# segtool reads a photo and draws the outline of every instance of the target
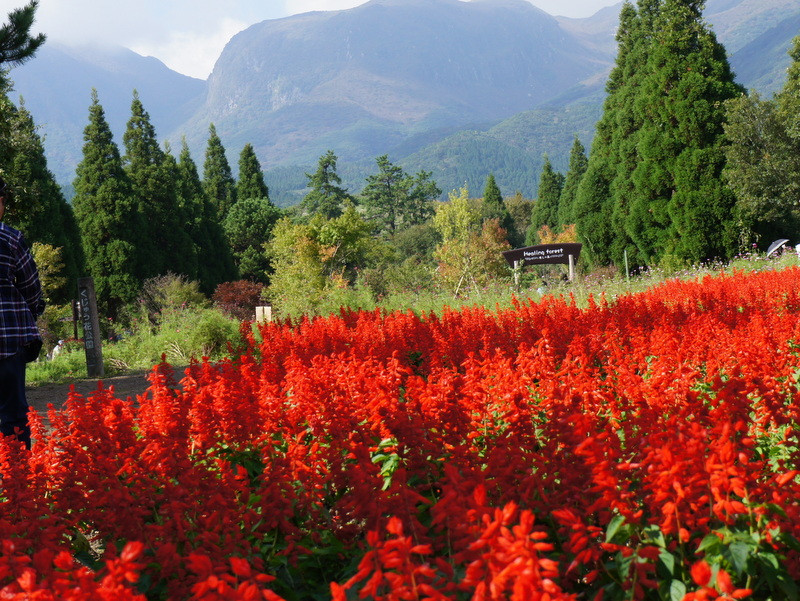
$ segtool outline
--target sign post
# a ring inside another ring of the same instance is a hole
[[[87,368],[87,373],[90,378],[101,377],[105,374],[102,357],[101,338],[95,291],[92,277],[78,278],[78,304],[81,322],[83,327],[83,334]]]
[[[503,252],[503,256],[514,270],[514,276],[515,284],[518,285],[519,279],[519,266],[524,265],[547,264],[563,264],[569,266],[569,280],[573,281],[575,263],[579,256],[582,247],[581,243],[563,243],[561,244],[546,244],[515,249]]]

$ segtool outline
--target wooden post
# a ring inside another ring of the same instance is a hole
[[[571,254],[568,255],[569,275],[569,280],[571,283],[574,279],[574,256]]]
[[[272,308],[270,304],[263,306],[256,306],[256,323],[271,322],[272,320]]]
[[[515,289],[518,293],[520,288],[520,283],[521,261],[516,260],[514,261],[513,272]]]
[[[99,318],[97,310],[96,297],[92,277],[78,278],[78,299],[83,329],[83,334],[87,367],[87,374],[91,378],[104,376],[104,369],[102,357],[101,336],[99,325]]]

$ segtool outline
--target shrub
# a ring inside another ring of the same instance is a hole
[[[261,283],[245,280],[226,282],[218,285],[213,295],[213,304],[226,314],[241,320],[253,320],[255,312],[255,307],[262,303],[262,294],[265,286]]]

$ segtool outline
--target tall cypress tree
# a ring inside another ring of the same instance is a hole
[[[76,169],[74,208],[81,234],[89,273],[93,278],[101,314],[115,318],[124,304],[134,300],[140,288],[139,274],[141,270],[140,236],[144,228],[128,176],[123,167],[119,151],[98,99],[97,92],[93,89],[88,124],[84,131],[83,158]]]
[[[269,193],[268,188],[265,182],[262,170],[252,145],[248,142],[241,151],[238,165],[239,169],[239,175],[236,188],[236,196],[237,200],[246,199],[265,199],[269,200]]]
[[[202,182],[205,191],[216,209],[218,219],[221,223],[236,200],[236,189],[234,180],[224,147],[213,123],[209,127],[209,135],[205,157]]]
[[[538,230],[545,225],[554,229],[558,222],[559,201],[564,182],[564,176],[553,169],[549,157],[545,154],[543,166],[539,181],[537,198],[532,210],[531,223],[526,238],[526,244],[535,244],[538,240]]]
[[[178,205],[175,182],[164,152],[159,146],[154,127],[135,90],[131,106],[131,114],[123,139],[126,152],[122,162],[131,182],[145,228],[141,233],[141,248],[148,253],[147,269],[141,276],[150,277],[170,272],[196,278],[197,261],[192,243],[185,230],[185,221]]]
[[[192,158],[184,137],[176,169],[176,184],[178,200],[182,212],[186,215],[188,231],[195,247],[195,253],[198,258],[198,268],[197,275],[202,292],[210,296],[219,284],[236,279],[237,275],[230,248],[225,236],[215,207],[204,191],[195,162]]]
[[[570,225],[575,223],[574,204],[578,186],[587,168],[588,160],[585,152],[585,148],[576,135],[570,153],[568,170],[564,181],[564,185],[559,199],[558,220],[558,224],[560,228]]]
[[[628,229],[641,253],[652,263],[669,254],[681,261],[698,261],[714,257],[729,257],[736,249],[736,233],[732,216],[734,196],[720,178],[724,165],[723,102],[743,92],[734,82],[725,51],[701,18],[705,2],[700,0],[662,0],[651,33],[652,42],[637,103],[641,124],[639,132],[638,163],[630,176],[633,184],[632,218]]]
[[[626,0],[620,12],[620,22],[616,36],[618,46],[617,61],[607,80],[603,114],[596,126],[596,131],[588,158],[586,171],[578,186],[573,207],[573,213],[579,238],[585,249],[583,255],[591,264],[602,265],[610,262],[612,245],[618,234],[612,224],[614,205],[611,189],[616,173],[617,160],[615,142],[617,111],[626,93],[627,76],[631,66],[630,57],[634,50],[636,41],[637,12],[631,3]]]

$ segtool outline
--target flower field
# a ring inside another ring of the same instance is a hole
[[[116,398],[112,389],[101,388],[87,399],[72,393],[63,411],[50,413],[50,433],[34,415],[34,446],[30,454],[5,441],[0,444],[2,487],[0,522],[0,599],[373,599],[490,600],[511,599],[797,599],[800,576],[800,450],[798,446],[800,358],[800,268],[749,274],[723,274],[690,282],[672,281],[645,292],[579,308],[568,300],[549,298],[496,311],[474,308],[433,315],[358,313],[260,327],[241,356],[224,364],[197,363],[179,377],[165,363],[154,368],[151,389],[136,402]]]

